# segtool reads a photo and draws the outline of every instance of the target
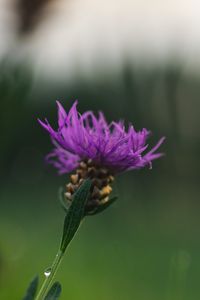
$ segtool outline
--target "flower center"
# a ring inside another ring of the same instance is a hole
[[[108,169],[96,164],[90,159],[86,160],[80,162],[79,166],[76,171],[76,173],[70,176],[70,182],[66,186],[66,191],[65,195],[68,201],[72,201],[73,195],[79,187],[84,180],[85,179],[89,178],[92,180],[91,195],[86,205],[86,212],[91,212],[95,210],[98,206],[103,204],[109,200],[109,196],[112,191],[111,185],[114,180],[114,177]]]

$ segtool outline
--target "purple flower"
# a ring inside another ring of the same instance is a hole
[[[58,129],[54,130],[46,119],[45,122],[38,121],[48,131],[52,139],[54,145],[54,149],[47,157],[47,161],[55,166],[58,170],[60,174],[68,173],[77,168],[80,162],[91,159],[96,165],[104,167],[114,174],[125,171],[142,168],[146,166],[151,166],[152,161],[163,155],[160,153],[156,153],[157,150],[163,142],[165,138],[161,138],[155,146],[150,151],[146,152],[148,145],[146,142],[150,135],[150,131],[144,128],[140,131],[136,132],[134,128],[130,123],[128,130],[126,131],[123,121],[107,123],[103,113],[99,113],[97,118],[92,111],[88,111],[82,114],[78,113],[76,106],[77,106],[77,100],[67,114],[61,104],[57,101],[58,109]]]
[[[85,214],[94,214],[103,210],[114,201],[108,197],[112,190],[111,185],[116,174],[125,171],[142,168],[146,166],[151,166],[153,160],[159,158],[162,154],[156,152],[165,139],[161,138],[155,146],[150,151],[146,152],[148,146],[146,142],[151,133],[146,129],[136,132],[131,123],[127,131],[122,121],[107,123],[103,114],[100,112],[97,118],[92,111],[88,111],[80,115],[77,110],[77,100],[67,114],[64,109],[58,101],[58,129],[54,130],[47,121],[43,122],[39,121],[42,126],[48,131],[54,145],[54,149],[47,157],[47,161],[55,166],[60,174],[68,173],[75,170],[75,174],[70,175],[70,181],[66,187],[65,197],[67,201],[72,201],[74,192],[78,189],[84,179],[90,178],[92,181],[91,194],[85,208]]]

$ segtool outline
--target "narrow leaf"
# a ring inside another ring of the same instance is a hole
[[[59,282],[55,282],[50,289],[47,294],[45,298],[43,299],[46,300],[55,300],[59,299],[62,290],[61,285]]]
[[[36,294],[39,281],[39,279],[37,275],[31,282],[26,292],[26,294],[23,299],[24,300],[32,300],[34,299]]]
[[[117,200],[118,197],[113,197],[113,198],[109,200],[103,204],[99,205],[94,211],[90,212],[89,212],[85,215],[91,215],[89,216],[94,215],[95,215],[99,213],[100,213],[106,209]]]
[[[63,230],[63,235],[60,248],[61,251],[64,252],[66,248],[74,236],[80,225],[81,221],[84,216],[84,211],[85,205],[88,199],[88,198],[90,192],[91,182],[88,178],[79,188],[74,195],[73,199],[66,216],[65,218]]]

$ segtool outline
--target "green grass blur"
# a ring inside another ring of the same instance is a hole
[[[96,110],[103,110],[109,120],[122,118],[133,123],[137,130],[144,126],[153,130],[151,145],[163,135],[168,138],[162,148],[166,156],[153,164],[153,170],[148,169],[123,174],[117,178],[114,193],[119,196],[117,203],[100,215],[87,218],[70,246],[56,278],[62,283],[63,290],[61,299],[82,300],[196,300],[200,298],[200,236],[199,169],[200,165],[199,152],[200,147],[198,113],[200,106],[199,98],[200,94],[199,77],[186,76],[179,68],[169,66],[164,69],[146,70],[131,70],[127,65],[121,72],[120,76],[102,77],[93,82],[87,82],[80,78],[73,86],[58,85],[51,83],[35,83],[28,69],[8,67],[6,63],[1,67],[0,84],[0,96],[1,102],[0,119],[1,137],[0,160],[1,167],[0,212],[0,300],[21,300],[30,281],[36,274],[40,274],[40,284],[44,278],[44,270],[50,266],[59,245],[64,215],[58,201],[58,188],[68,182],[68,176],[57,177],[55,170],[45,165],[44,156],[52,147],[47,135],[37,123],[37,118],[48,117],[54,125],[57,119],[55,101],[58,97],[65,107],[69,108],[74,99],[78,98],[80,111],[91,109]]]

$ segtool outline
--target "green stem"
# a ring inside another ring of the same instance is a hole
[[[49,276],[46,276],[46,278],[42,286],[41,287],[39,292],[35,300],[43,300],[45,295],[48,290],[57,271],[62,259],[64,255],[64,252],[60,251],[62,250],[59,250],[52,264],[52,265],[49,270]]]

